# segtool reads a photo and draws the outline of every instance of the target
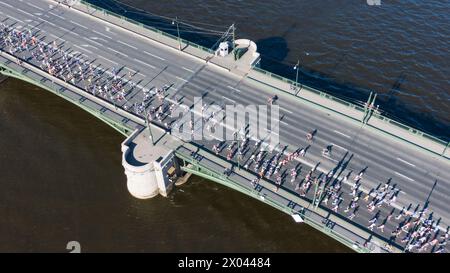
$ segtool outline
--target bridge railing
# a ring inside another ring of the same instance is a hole
[[[128,136],[135,128],[124,122],[119,122],[108,117],[104,112],[99,109],[92,108],[85,104],[83,104],[84,100],[73,98],[64,94],[63,89],[68,89],[62,86],[35,73],[37,75],[41,77],[41,80],[36,80],[29,76],[29,72],[34,72],[27,68],[18,71],[0,62],[0,70],[3,70],[3,73],[7,73],[4,71],[12,71],[8,75],[19,79],[24,80],[34,85],[38,86],[55,94],[61,97],[97,117],[105,122],[124,135]],[[1,50],[0,51],[0,56],[5,57],[3,55],[9,56],[10,54]],[[52,83],[53,87],[48,85],[44,84],[47,80]],[[35,65],[28,63],[26,64],[37,69]],[[10,63],[15,63],[7,58],[6,58]],[[82,95],[78,94],[82,98],[86,98]]]
[[[214,51],[212,49],[204,47],[191,41],[181,38],[176,37],[176,36],[164,31],[162,31],[156,28],[127,17],[123,16],[111,11],[95,5],[87,2],[88,1],[81,0],[80,3],[84,5],[100,12],[106,15],[110,16],[115,17],[118,19],[124,20],[130,23],[138,26],[144,29],[152,31],[157,34],[170,38],[176,41],[180,40],[183,44],[197,48],[209,54],[214,54]]]
[[[279,75],[266,70],[262,69],[258,67],[252,67],[253,70],[266,75],[283,82],[288,84],[293,87],[300,88],[300,86],[303,88],[307,88],[308,91],[320,96],[334,101],[341,104],[341,105],[354,109],[356,109],[363,112],[364,108],[359,105],[352,103],[331,95],[329,93],[307,86],[303,84],[299,84],[295,82],[290,79],[283,77]],[[284,90],[282,90],[291,94],[296,94],[295,90],[290,90],[289,92]]]
[[[392,137],[415,145],[435,154],[450,158],[450,147],[448,150],[449,143],[442,140],[436,137],[389,118],[379,113],[373,113],[368,123],[371,127],[387,134]],[[252,70],[264,75],[295,88],[291,88],[287,90],[283,88],[276,88],[291,95],[302,98],[302,92],[306,91],[316,95],[333,103],[337,103],[341,108],[341,110],[334,108],[327,107],[319,103],[315,103],[320,105],[353,120],[360,121],[365,109],[362,105],[355,104],[331,95],[326,92],[307,86],[303,84],[301,85],[289,79],[276,74],[254,66]],[[135,25],[171,39],[178,42],[178,37],[153,27],[102,8],[88,2],[81,0],[80,3],[97,11],[112,17],[126,21]],[[213,50],[209,49],[190,41],[180,38],[180,41],[186,45],[199,49],[209,54],[214,54]],[[400,134],[391,133],[389,128],[380,128],[380,126],[384,127],[388,125],[400,130]],[[302,91],[297,93],[298,86],[302,87]],[[376,118],[379,122],[372,120]]]
[[[412,127],[395,120],[387,117],[379,112],[373,111],[367,124],[377,130],[386,133],[390,136],[417,146],[431,152],[445,157],[450,159],[450,152],[449,143],[443,140]],[[309,92],[338,104],[342,107],[348,109],[338,112],[342,115],[353,120],[359,120],[358,116],[350,115],[348,114],[356,111],[361,114],[365,112],[364,106],[349,102],[331,95],[327,93],[305,85],[301,85],[302,89],[297,95],[295,90],[291,89],[287,90],[283,88],[273,87],[288,94],[303,98],[302,92]],[[264,75],[265,75],[278,81],[299,88],[300,85],[291,80],[257,67],[253,67],[252,70]],[[391,128],[398,130],[399,134],[392,132]],[[338,107],[331,109],[330,107],[329,109],[336,112]],[[323,107],[329,108],[323,105],[321,106]]]
[[[205,157],[203,155],[201,160],[196,160],[180,151],[176,149],[175,155],[182,160],[191,164],[194,168],[189,169],[185,167],[182,169],[210,179],[223,185],[239,191],[247,195],[265,203],[289,215],[298,214],[303,218],[305,223],[324,233],[345,245],[359,252],[370,252],[370,250],[362,245],[336,232],[335,228],[360,239],[360,241],[365,241],[365,238],[364,238],[350,230],[336,223],[332,229],[322,222],[313,218],[321,218],[327,220],[318,214],[298,204],[295,204],[301,208],[296,210],[281,203],[276,199],[267,194],[263,194],[249,186],[248,188],[242,184],[235,181],[210,167],[206,164],[202,164],[202,160],[209,160]],[[208,151],[201,149],[204,153],[215,156]],[[291,201],[282,196],[280,196],[287,201]],[[219,163],[212,163],[217,165]]]

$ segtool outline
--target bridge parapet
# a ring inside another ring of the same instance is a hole
[[[364,106],[351,103],[328,94],[322,91],[303,85],[299,86],[293,81],[257,67],[253,67],[252,71],[248,74],[248,78],[264,86],[282,94],[293,96],[312,106],[340,116],[355,122],[359,122],[363,125],[367,125],[363,122],[366,112]],[[375,111],[371,112],[367,123],[368,127],[379,133],[384,134],[396,140],[416,147],[422,150],[450,159],[450,143],[437,138],[419,130],[386,117]]]

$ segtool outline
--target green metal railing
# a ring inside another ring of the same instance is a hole
[[[396,121],[373,111],[372,112],[370,118],[376,118],[384,122],[386,122],[397,127],[414,136],[423,138],[430,141],[443,146],[443,150],[442,153],[438,153],[418,144],[404,139],[400,137],[395,135],[396,138],[413,144],[426,150],[438,155],[444,156],[447,149],[450,143],[431,135],[397,121]],[[310,92],[312,92],[320,96],[339,103],[343,106],[360,111],[361,112],[365,112],[365,108],[360,106],[344,100],[333,96],[325,92],[310,87],[303,84],[302,86]],[[254,71],[261,73],[289,84],[292,86],[298,87],[298,84],[291,80],[265,70],[258,67],[253,67]],[[290,92],[276,88],[288,94],[295,95]],[[385,131],[381,129],[374,126],[371,126],[379,131]],[[343,115],[352,119],[355,118],[344,114],[345,113],[340,113]],[[331,110],[335,111],[334,109]]]
[[[355,109],[362,112],[364,111],[364,108],[358,105],[349,102],[331,95],[325,92],[316,89],[305,85],[303,84],[302,86],[308,90],[308,91],[316,94],[322,97],[332,100],[352,109]],[[301,85],[299,84],[287,78],[281,76],[260,68],[258,67],[253,67],[252,69],[260,73],[264,74],[281,81],[289,84],[298,88]]]
[[[370,116],[389,123],[415,136],[421,137],[434,142],[444,147],[448,147],[448,143],[438,138],[396,121],[376,113],[374,113]],[[178,41],[178,37],[153,27],[123,16],[97,6],[82,0],[79,2],[100,12],[126,21],[174,40],[174,41]],[[333,96],[327,93],[305,85],[301,86],[306,87],[308,91],[338,103],[350,109],[359,111],[360,112],[364,112],[364,108],[358,105]],[[253,67],[254,70],[286,83],[297,88],[301,85],[299,84],[289,79],[257,67]],[[213,50],[209,49],[190,41],[180,38],[181,42],[185,44],[199,49],[211,54],[214,54]],[[441,155],[445,155],[445,148],[444,149]],[[418,146],[428,150],[427,148],[416,144]],[[284,91],[286,92],[292,95],[290,92]],[[378,129],[380,128],[372,127]]]
[[[90,108],[84,104],[79,100],[68,97],[63,95],[63,93],[58,91],[59,90],[54,90],[38,81],[33,79],[29,77],[23,72],[18,72],[13,70],[7,66],[0,64],[0,73],[10,77],[13,77],[22,80],[46,90],[51,92],[72,103],[89,113],[98,118],[110,126],[117,131],[125,136],[129,136],[133,132],[134,128],[132,128],[126,124],[122,122],[118,122],[112,119],[105,115],[99,110]]]
[[[104,14],[105,15],[107,15],[121,19],[140,27],[154,32],[160,35],[162,35],[172,39],[178,42],[178,40],[179,40],[186,45],[188,45],[197,48],[206,52],[210,54],[214,54],[214,51],[212,49],[204,47],[195,43],[191,41],[189,41],[180,37],[180,40],[179,38],[171,34],[160,30],[156,28],[137,21],[133,19],[123,16],[95,5],[87,2],[88,1],[81,0],[80,3],[91,8],[96,10]]]
[[[289,207],[266,195],[262,195],[257,191],[252,188],[243,186],[243,185],[233,181],[226,176],[202,164],[193,158],[175,150],[175,156],[185,162],[189,163],[191,167],[185,165],[181,167],[182,170],[199,176],[215,182],[238,191],[265,203],[289,215],[298,214],[303,218],[305,223],[322,232],[345,245],[359,252],[367,253],[371,250],[359,245],[355,245],[355,243],[326,226],[322,223],[315,220],[306,214],[307,210],[304,208],[300,211],[296,211]],[[208,153],[209,152],[202,149],[203,152]],[[348,230],[343,227],[343,229]]]

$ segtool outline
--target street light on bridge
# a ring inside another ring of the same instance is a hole
[[[300,58],[299,58],[296,64],[293,69],[296,70],[296,81],[295,79],[296,88],[294,88],[299,90],[297,90],[295,95],[297,95],[301,88],[302,88],[302,84],[300,82],[300,88],[298,88],[299,83],[298,81],[300,66]],[[307,52],[303,53],[307,56],[309,56],[309,53]]]
[[[172,25],[174,25],[176,23],[177,28],[177,32],[179,45],[179,49],[181,52],[181,42],[179,28],[178,16],[177,18],[176,16],[175,21],[172,21]]]

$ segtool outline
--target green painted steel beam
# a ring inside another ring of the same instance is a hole
[[[104,115],[100,112],[90,108],[82,104],[78,101],[72,100],[63,95],[59,92],[52,89],[47,86],[42,84],[38,81],[28,77],[23,74],[13,70],[6,66],[0,63],[0,73],[6,76],[15,78],[24,81],[41,88],[51,92],[68,101],[74,104],[89,113],[96,117],[123,135],[127,137],[132,133],[134,129],[129,127],[110,118]]]
[[[175,150],[175,155],[186,163],[190,163],[191,167],[185,166],[180,167],[183,171],[191,173],[220,184],[238,191],[267,204],[281,211],[290,215],[298,213],[294,211],[290,208],[277,202],[266,196],[262,196],[255,191],[238,184],[229,179],[228,177],[215,171],[203,166],[197,161],[190,157],[176,151]],[[299,213],[307,224],[322,232],[352,249],[358,252],[367,253],[371,251],[366,248],[361,246],[355,246],[354,242],[345,238],[322,224],[318,223],[303,213]]]

